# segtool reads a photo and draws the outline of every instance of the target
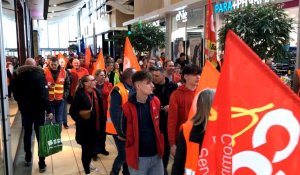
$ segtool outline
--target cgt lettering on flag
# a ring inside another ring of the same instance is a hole
[[[271,103],[259,108],[254,108],[249,110],[238,107],[232,107],[231,110],[232,114],[231,117],[237,119],[240,117],[248,117],[252,118],[249,125],[239,131],[235,134],[222,134],[219,138],[213,137],[213,143],[219,142],[222,143],[222,148],[223,152],[222,157],[222,174],[233,174],[241,168],[246,168],[250,169],[257,174],[261,174],[259,173],[262,172],[262,167],[264,167],[264,174],[270,174],[274,173],[272,167],[272,163],[276,163],[281,161],[289,157],[296,148],[299,142],[300,134],[300,125],[297,119],[294,115],[292,111],[285,109],[274,109],[274,104]],[[233,148],[235,144],[238,137],[241,136],[256,124],[256,126],[252,135],[252,147],[253,149],[257,148],[262,145],[267,144],[267,135],[269,131],[270,133],[272,127],[281,127],[285,129],[288,133],[289,141],[284,149],[274,152],[273,158],[268,158],[264,152],[252,151],[245,151],[239,152],[233,155]],[[198,161],[199,172],[202,174],[209,174],[208,160],[206,159],[209,153],[208,149],[202,146],[200,153]],[[212,108],[212,114],[209,119],[211,121],[217,121],[217,115],[216,111]],[[270,109],[272,109],[260,118],[258,112],[264,112]],[[280,170],[276,173],[283,173],[285,174],[283,170]],[[253,159],[255,161],[260,163],[253,163]]]
[[[233,156],[233,162],[234,162],[232,170],[234,173],[241,168],[246,168],[250,169],[257,174],[289,174],[284,172],[284,170],[273,170],[272,163],[278,163],[284,160],[289,157],[296,148],[299,143],[300,130],[300,126],[298,120],[294,115],[292,111],[285,109],[275,109],[265,114],[257,125],[253,133],[252,138],[252,148],[254,149],[267,143],[267,134],[272,131],[271,127],[281,127],[285,129],[288,133],[290,139],[284,148],[275,152],[273,157],[267,157],[264,152],[260,152],[252,150],[243,151],[239,152]],[[252,160],[257,160],[255,161],[259,163],[253,163]]]

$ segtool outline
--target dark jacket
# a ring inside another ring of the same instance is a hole
[[[124,118],[122,108],[122,98],[119,92],[119,91],[118,87],[115,86],[112,91],[110,95],[110,113],[111,119],[118,135],[124,138],[126,137],[125,134],[126,122],[122,122],[124,121]],[[123,82],[122,82],[127,90],[129,91],[129,96],[131,96],[134,92],[134,91],[133,87]]]
[[[172,167],[172,175],[183,175],[184,173],[185,164],[186,160],[186,152],[187,148],[186,147],[186,142],[183,133],[182,129],[178,137],[176,153],[174,159],[174,163]],[[205,131],[204,133],[203,130],[203,125],[196,125],[198,126],[193,126],[191,131],[189,140],[192,142],[198,143],[199,144],[199,148],[200,150],[203,140]]]
[[[114,83],[115,72],[114,71],[110,71],[112,72],[108,73],[108,75],[107,75],[109,79],[109,81],[112,85],[116,85]]]
[[[167,78],[165,78],[165,84],[163,85],[155,84],[155,89],[153,92],[159,99],[161,103],[161,107],[163,107],[170,104],[169,103],[170,97],[173,91],[177,89],[177,84],[171,81]],[[160,110],[160,128],[163,133],[167,134],[167,125],[168,113],[163,110]]]
[[[91,107],[91,103],[87,95],[85,94],[84,89],[80,89],[76,91],[74,98],[70,107],[70,111],[69,111],[72,118],[76,123],[76,134],[75,138],[78,144],[81,144],[87,142],[92,139],[96,139],[97,132],[98,132],[96,128],[96,114],[95,105],[93,105],[93,107],[91,115],[89,119],[85,120],[80,117],[79,112],[79,111],[84,110],[89,110]],[[100,113],[100,118],[103,118],[104,114],[103,112],[102,101],[100,94],[96,91],[97,96],[99,105]]]
[[[50,114],[50,108],[48,96],[48,88],[43,69],[37,66],[25,65],[18,68],[16,77],[15,81],[14,92],[14,97],[18,104],[19,109],[22,114],[26,114],[26,116],[32,116],[33,118],[42,116],[45,117],[45,111]]]
[[[181,61],[180,58],[177,58],[175,61],[175,65],[176,63],[180,65],[181,65],[181,70],[187,65],[190,63],[188,62],[190,61],[186,60]]]
[[[139,115],[138,112],[143,112],[141,111],[137,111],[137,109],[136,105],[129,101],[123,105],[123,109],[124,115],[126,118],[127,123],[126,136],[126,148],[125,146],[126,155],[130,155],[125,157],[128,165],[129,166],[135,169],[139,169],[138,160],[139,155],[140,151],[140,138],[145,136],[139,136],[141,127],[146,127],[149,125],[145,126],[139,126],[140,123],[138,118],[140,118],[144,116],[140,113]],[[154,96],[149,102],[150,108],[150,112],[155,134],[155,140],[152,141],[156,142],[157,152],[160,157],[162,157],[164,150],[164,140],[159,128],[159,115],[160,103],[158,98]]]

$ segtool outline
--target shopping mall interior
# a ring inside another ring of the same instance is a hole
[[[82,49],[82,43],[90,48],[94,56],[102,49],[104,57],[109,56],[114,58],[123,57],[124,52],[123,47],[118,47],[116,43],[112,38],[128,31],[134,25],[140,23],[150,23],[160,28],[165,34],[164,48],[158,48],[153,51],[154,55],[160,56],[163,51],[166,57],[174,61],[178,58],[181,53],[185,53],[190,60],[199,66],[204,66],[204,48],[207,0],[87,0],[1,0],[0,5],[0,28],[1,86],[1,116],[0,169],[0,174],[13,174],[20,175],[39,174],[37,150],[38,148],[36,139],[32,140],[34,157],[31,167],[23,167],[24,155],[22,139],[23,133],[21,116],[16,101],[7,97],[6,70],[6,57],[16,57],[21,66],[27,58],[34,58],[39,55],[45,59],[49,55],[56,55],[60,53],[68,55]],[[63,129],[61,134],[63,145],[63,151],[46,158],[47,170],[44,174],[67,175],[84,174],[83,167],[81,163],[81,150],[75,139],[75,122],[68,116],[69,129]],[[293,20],[293,30],[290,34],[290,41],[288,45],[291,58],[284,62],[272,62],[279,76],[285,76],[300,67],[298,42],[299,38],[299,0],[257,0],[255,6],[261,6],[269,2],[282,6],[287,16]],[[101,155],[99,160],[92,163],[100,170],[95,174],[109,174],[114,160],[117,154],[117,150],[112,136],[108,136],[106,142],[106,149],[111,153],[107,156]],[[229,11],[216,13],[214,11],[215,28],[217,32],[224,24],[224,16],[232,12]],[[231,0],[212,0],[213,8],[218,8],[215,6]],[[173,159],[171,156],[168,171],[170,172]],[[75,51],[70,51],[70,46],[75,46]],[[250,3],[256,0],[245,0]],[[217,59],[220,59],[220,52]]]

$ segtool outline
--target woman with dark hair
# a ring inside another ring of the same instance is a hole
[[[172,169],[172,175],[195,174],[197,166],[199,153],[201,148],[206,128],[207,123],[215,93],[215,89],[204,89],[199,95],[197,101],[197,109],[196,113],[193,118],[182,125],[182,129],[178,137],[177,147],[176,152],[174,159],[174,163]]]
[[[97,136],[97,132],[99,132],[100,126],[100,118],[104,117],[103,111],[102,100],[100,94],[95,90],[96,86],[96,81],[94,77],[90,75],[85,75],[80,79],[78,83],[73,101],[70,108],[70,114],[72,118],[76,123],[76,136],[75,138],[78,144],[80,144],[82,148],[82,163],[86,174],[90,174],[90,171],[96,171],[98,170],[90,165]]]

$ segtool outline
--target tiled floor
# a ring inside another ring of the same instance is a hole
[[[10,120],[10,124],[11,126],[13,122],[16,114],[17,114],[18,110],[17,102],[14,100],[9,100],[9,112]]]
[[[47,175],[73,175],[84,174],[83,167],[81,161],[81,146],[76,143],[75,138],[75,127],[74,122],[69,116],[69,120],[68,118],[70,129],[63,129],[62,134],[63,147],[63,151],[51,156],[46,158],[47,170],[44,174]],[[111,153],[107,156],[99,155],[100,159],[97,161],[93,161],[94,166],[96,166],[100,171],[91,174],[108,175],[111,169],[114,160],[117,154],[116,146],[111,136],[107,136],[106,145],[106,149]],[[35,141],[34,154],[34,158],[33,162],[32,175],[40,174],[38,171],[38,163],[37,144]],[[171,158],[168,169],[170,170],[173,160]]]

